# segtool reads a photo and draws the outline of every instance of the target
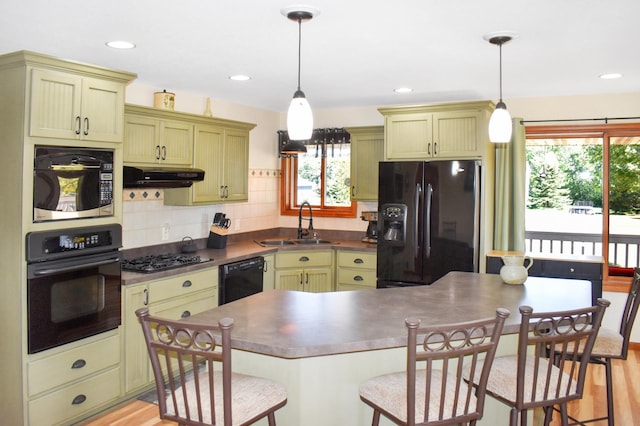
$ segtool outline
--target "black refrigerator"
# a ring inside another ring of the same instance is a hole
[[[428,285],[451,271],[478,272],[480,207],[480,162],[476,160],[454,161],[408,161],[379,163],[378,234],[377,251],[377,288],[419,285]]]

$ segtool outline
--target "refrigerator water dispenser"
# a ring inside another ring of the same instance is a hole
[[[385,241],[401,243],[404,243],[405,239],[406,222],[407,206],[403,204],[384,204],[381,209],[382,215],[382,237]]]

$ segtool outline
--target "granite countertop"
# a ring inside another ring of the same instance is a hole
[[[512,313],[505,323],[504,333],[517,333],[521,320],[518,308],[522,305],[530,305],[537,311],[553,311],[591,306],[591,283],[587,281],[533,277],[529,277],[524,285],[505,285],[498,275],[461,272],[452,272],[429,286],[323,293],[312,293],[278,290],[262,292],[192,316],[187,321],[214,324],[224,317],[234,318],[232,342],[234,348],[282,358],[301,358],[400,347],[406,345],[405,317],[416,317],[421,319],[423,325],[452,323],[494,316],[498,307],[509,309]]]
[[[224,249],[213,249],[203,248],[198,250],[194,255],[198,255],[202,258],[213,259],[212,261],[186,266],[170,270],[152,273],[142,273],[126,271],[122,271],[121,281],[123,285],[127,285],[169,277],[180,274],[188,273],[254,257],[275,253],[279,251],[308,250],[334,249],[376,252],[376,245],[359,241],[361,240],[349,239],[331,238],[332,244],[312,245],[292,245],[264,247],[251,238],[228,243]],[[140,249],[136,249],[131,256],[125,252],[125,257],[130,258],[148,254]],[[178,252],[180,249],[168,248],[163,252],[169,253]]]

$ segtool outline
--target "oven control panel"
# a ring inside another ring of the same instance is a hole
[[[29,262],[37,262],[73,256],[80,252],[86,253],[101,252],[112,250],[116,250],[122,246],[121,239],[121,226],[117,224],[108,225],[80,228],[64,229],[49,231],[27,233],[26,240],[26,260]]]

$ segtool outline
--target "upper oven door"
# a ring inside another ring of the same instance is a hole
[[[121,322],[121,253],[116,250],[110,252],[84,255],[75,257],[29,264],[27,268],[28,352],[34,353],[75,341],[106,331],[117,328]]]
[[[114,215],[113,196],[113,150],[101,149],[83,149],[64,147],[37,146],[35,150],[33,200],[33,218],[34,222],[106,216]]]

